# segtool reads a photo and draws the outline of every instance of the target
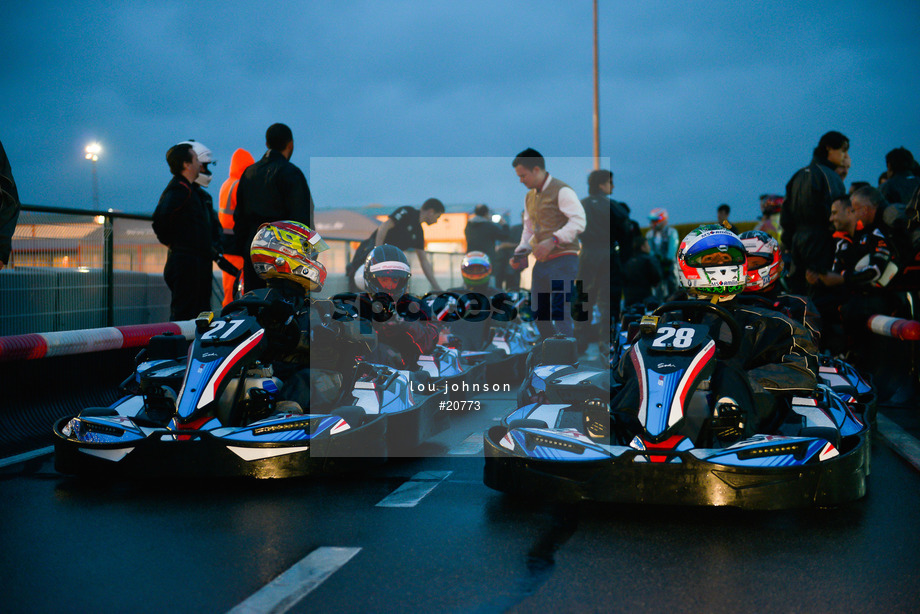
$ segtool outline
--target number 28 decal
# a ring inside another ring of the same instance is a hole
[[[661,348],[671,347],[679,349],[690,348],[693,342],[694,330],[691,328],[680,328],[676,329],[668,325],[657,330],[658,335],[652,343],[652,347]]]
[[[239,319],[235,319],[228,322],[224,320],[217,320],[212,323],[212,327],[202,335],[201,339],[204,340],[217,339],[224,340],[230,338],[237,328],[244,323],[244,320]]]

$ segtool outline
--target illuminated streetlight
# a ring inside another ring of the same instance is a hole
[[[92,161],[93,201],[93,206],[95,210],[99,210],[99,192],[98,187],[97,164],[96,164],[102,151],[101,145],[97,142],[93,142],[85,147],[85,159]]]
[[[98,157],[102,150],[101,146],[98,142],[94,142],[86,146],[85,151],[85,158],[94,162],[98,161]]]

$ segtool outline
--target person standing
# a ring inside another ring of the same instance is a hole
[[[507,238],[507,226],[503,227],[491,219],[489,207],[484,204],[478,204],[474,209],[474,214],[468,220],[464,229],[464,233],[467,245],[467,252],[482,252],[487,256],[490,262],[496,262],[496,244]]]
[[[786,186],[786,193],[781,213],[781,244],[791,255],[791,265],[787,282],[792,293],[805,294],[809,288],[805,276],[808,268],[819,274],[827,272],[833,263],[834,245],[833,233],[829,223],[832,203],[846,195],[846,188],[836,169],[848,157],[849,139],[835,130],[822,135],[814,151],[811,163],[795,173]]]
[[[574,334],[573,317],[577,311],[581,297],[575,284],[578,271],[579,235],[585,230],[585,211],[573,189],[547,172],[543,156],[531,147],[518,154],[512,163],[519,180],[528,190],[526,197],[522,238],[514,253],[516,258],[533,252],[536,263],[532,271],[531,284],[532,301],[536,303],[536,311],[540,314],[541,296],[551,297],[549,317],[537,317],[537,326],[543,338],[551,337],[555,332],[571,338]],[[584,313],[578,313],[578,317],[584,317]]]
[[[886,153],[886,163],[888,179],[879,189],[881,194],[889,204],[906,204],[910,202],[911,198],[920,186],[920,179],[917,175],[916,170],[917,165],[911,152],[905,148],[901,147]]]
[[[661,280],[656,290],[656,298],[663,302],[677,290],[677,282],[675,270],[676,257],[680,242],[677,230],[669,225],[669,218],[667,210],[663,208],[653,208],[649,214],[649,220],[650,226],[645,236],[649,243],[651,252],[658,262]]]
[[[12,239],[20,212],[20,202],[16,185],[13,177],[10,162],[0,141],[0,270],[9,264],[12,246]]]
[[[306,179],[302,171],[290,161],[295,146],[291,130],[286,124],[275,123],[266,130],[266,152],[262,159],[245,169],[238,184],[236,209],[233,214],[237,253],[244,256],[243,283],[245,292],[265,287],[265,281],[255,274],[249,255],[249,246],[261,224],[282,220],[298,221],[313,229],[313,214],[314,206]]]
[[[203,202],[195,182],[200,172],[201,165],[191,143],[181,143],[170,148],[165,156],[173,177],[162,194],[153,216],[153,229],[159,241],[169,248],[163,276],[172,294],[170,309],[170,319],[176,321],[193,319],[201,312],[210,310],[214,242],[219,237],[219,227],[214,210]]]
[[[232,154],[229,171],[229,177],[222,185],[219,192],[219,220],[222,227],[226,244],[235,244],[233,215],[236,208],[237,194],[240,179],[245,169],[252,165],[255,161],[253,157],[247,150],[240,148]],[[223,271],[224,307],[233,300],[235,277],[229,273]],[[226,258],[233,266],[242,271],[244,266],[244,258],[240,255],[226,254]]]
[[[628,239],[629,227],[628,212],[624,206],[609,197],[613,190],[613,172],[602,169],[592,171],[588,176],[589,196],[581,201],[585,213],[586,227],[580,237],[581,243],[578,277],[584,284],[583,289],[587,296],[587,308],[597,307],[599,312],[599,324],[595,335],[590,335],[590,320],[575,324],[580,351],[587,349],[591,337],[595,337],[602,354],[609,351],[609,339],[611,323],[611,314],[618,319],[623,277],[620,249],[627,254],[632,248],[623,244]]]
[[[717,223],[727,229],[738,235],[737,229],[729,220],[731,209],[729,205],[724,202],[717,207]]]
[[[390,214],[387,220],[371,234],[369,238],[360,244],[346,270],[350,292],[361,290],[364,283],[364,265],[366,257],[377,247],[386,244],[397,247],[404,252],[415,251],[420,265],[433,291],[440,292],[441,290],[425,251],[425,239],[422,224],[430,225],[436,223],[445,210],[443,203],[435,198],[428,198],[419,209],[409,206],[400,207]]]

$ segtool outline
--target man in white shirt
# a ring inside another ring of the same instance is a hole
[[[537,314],[537,325],[544,339],[556,333],[574,337],[574,318],[591,317],[580,307],[583,298],[575,283],[578,269],[579,235],[585,228],[585,211],[572,187],[546,173],[544,156],[530,147],[518,154],[512,164],[519,179],[529,190],[525,199],[525,209],[521,242],[515,250],[515,258],[532,253],[537,261],[531,275],[532,308]]]

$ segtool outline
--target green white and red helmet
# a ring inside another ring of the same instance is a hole
[[[683,238],[677,251],[678,276],[680,284],[690,295],[716,297],[720,300],[727,300],[744,291],[747,273],[746,254],[744,246],[737,235],[718,224],[707,224],[696,228]]]

